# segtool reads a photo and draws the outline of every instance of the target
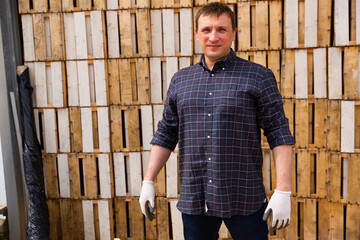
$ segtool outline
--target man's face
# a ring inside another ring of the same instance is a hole
[[[233,30],[230,17],[226,14],[222,14],[218,17],[215,15],[201,15],[198,20],[198,29],[195,30],[197,40],[205,56],[205,58],[213,62],[215,62],[225,57],[229,53],[232,43],[235,39],[236,29]]]

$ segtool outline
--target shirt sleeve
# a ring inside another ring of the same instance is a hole
[[[267,69],[265,71],[264,78],[261,85],[261,91],[257,106],[257,121],[259,126],[264,130],[264,134],[267,138],[271,149],[277,146],[282,145],[291,145],[295,144],[295,140],[292,135],[289,129],[289,124],[284,112],[282,99],[277,87],[276,81],[274,75],[271,70]]]
[[[174,150],[178,141],[178,122],[179,124],[177,110],[176,99],[174,91],[175,89],[175,85],[173,80],[175,76],[174,76],[171,82],[167,93],[167,97],[164,105],[164,109],[162,119],[158,124],[155,134],[150,143],[155,145],[159,145],[168,149],[172,151]]]

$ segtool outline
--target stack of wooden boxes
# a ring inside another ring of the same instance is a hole
[[[200,0],[18,0],[21,20],[25,65],[29,65],[31,80],[35,90],[33,100],[38,136],[42,146],[47,200],[50,212],[51,239],[182,239],[181,213],[175,208],[180,188],[178,177],[178,150],[174,151],[156,180],[156,221],[150,222],[142,215],[138,201],[151,147],[149,143],[162,116],[163,105],[172,75],[180,69],[198,62],[201,52],[194,36],[194,17],[201,5],[214,1]],[[233,9],[237,17],[238,36],[232,47],[239,56],[268,67],[275,73],[291,129],[297,141],[294,152],[292,191],[292,214],[290,227],[284,230],[270,232],[270,239],[360,239],[360,93],[359,69],[360,21],[360,0],[271,0],[265,1],[221,0]],[[269,198],[276,187],[276,176],[270,148],[263,137],[264,167],[264,183]],[[230,238],[226,228],[221,227],[221,239]]]

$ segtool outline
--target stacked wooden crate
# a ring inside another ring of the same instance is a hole
[[[142,215],[138,201],[151,147],[149,143],[162,116],[163,105],[172,75],[180,69],[199,62],[201,51],[194,37],[194,24],[196,12],[208,0],[49,0],[18,0],[21,18],[25,65],[29,65],[31,80],[35,90],[33,99],[38,137],[42,145],[46,188],[51,224],[51,239],[182,239],[181,214],[175,209],[180,188],[178,178],[178,153],[177,148],[156,180],[156,221],[150,222]],[[292,223],[288,229],[270,232],[270,239],[359,239],[360,235],[360,172],[360,83],[359,78],[360,0],[292,0],[250,1],[221,0],[232,8],[237,15],[238,35],[233,47],[238,56],[268,66],[275,74],[291,129],[297,141],[294,151],[292,191]],[[264,184],[269,198],[276,187],[276,174],[267,140],[263,137],[264,167]],[[221,238],[231,238],[223,225],[220,232]]]

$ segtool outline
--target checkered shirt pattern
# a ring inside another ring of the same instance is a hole
[[[289,130],[288,121],[284,114],[282,99],[277,88],[276,81],[272,71],[262,66],[237,57],[232,49],[226,58],[216,63],[211,71],[204,65],[204,56],[202,56],[200,62],[196,64],[181,70],[174,75],[169,86],[162,119],[158,124],[158,128],[151,142],[169,149],[174,150],[178,142],[179,156],[179,166],[181,191],[177,207],[182,213],[194,215],[203,214],[225,218],[235,215],[250,215],[257,211],[263,204],[266,196],[263,184],[262,169],[261,128],[263,129],[271,148],[286,144],[293,145],[295,141]]]

